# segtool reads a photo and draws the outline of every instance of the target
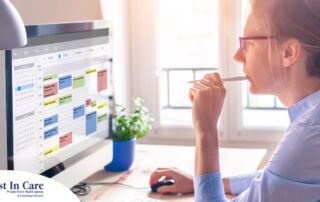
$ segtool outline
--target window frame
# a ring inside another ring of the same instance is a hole
[[[193,142],[195,135],[192,127],[182,126],[161,126],[159,122],[160,118],[160,98],[159,77],[162,71],[156,67],[157,44],[156,40],[157,36],[156,15],[156,4],[158,0],[131,0],[129,3],[129,49],[131,69],[131,95],[145,98],[152,114],[156,120],[152,131],[146,138],[151,141],[155,140],[185,142]],[[241,85],[236,82],[232,83],[231,82],[224,84],[228,90],[220,120],[219,135],[221,141],[230,142],[263,142],[267,143],[279,141],[284,129],[274,128],[244,128],[242,125],[242,100]],[[224,16],[219,18],[219,57],[221,72],[223,76],[243,74],[241,65],[232,60],[234,54],[238,48],[238,37],[242,35],[241,24],[241,0],[219,0],[219,16]]]

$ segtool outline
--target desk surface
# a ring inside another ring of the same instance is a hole
[[[180,146],[140,145],[139,143],[136,147],[135,161],[131,168],[127,172],[115,173],[102,170],[98,171],[88,178],[83,181],[88,182],[116,182],[123,183],[130,186],[136,187],[137,189],[115,184],[111,185],[97,185],[91,186],[91,191],[89,195],[79,198],[82,200],[88,200],[108,202],[153,202],[160,201],[185,202],[194,201],[193,194],[185,195],[163,195],[150,192],[149,181],[150,174],[158,167],[176,167],[194,175],[194,147]],[[220,169],[223,176],[235,175],[253,171],[257,169],[266,153],[267,149],[248,149],[226,148],[220,148]]]

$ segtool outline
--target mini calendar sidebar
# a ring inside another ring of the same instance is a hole
[[[4,128],[1,132],[1,169],[26,171],[44,175],[48,177],[52,177],[65,170],[95,151],[109,137],[110,107],[113,95],[112,86],[112,58],[111,27],[109,22],[86,22],[83,23],[39,25],[26,27],[28,38],[28,45],[22,48],[2,51],[0,62],[5,62],[5,68],[1,68],[1,102],[1,123]]]

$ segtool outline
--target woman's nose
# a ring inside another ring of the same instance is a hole
[[[243,54],[240,49],[240,47],[235,54],[233,58],[234,60],[241,63],[245,63],[245,58]]]

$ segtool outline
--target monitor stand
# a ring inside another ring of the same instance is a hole
[[[112,141],[110,140],[106,140],[99,144],[100,145],[95,146],[95,150],[92,154],[89,149],[88,154],[86,157],[74,164],[74,162],[70,162],[66,161],[66,169],[55,176],[52,178],[69,188],[71,188],[72,187],[99,170],[103,169],[106,164],[112,160]],[[68,167],[68,164],[72,164],[72,166]]]

